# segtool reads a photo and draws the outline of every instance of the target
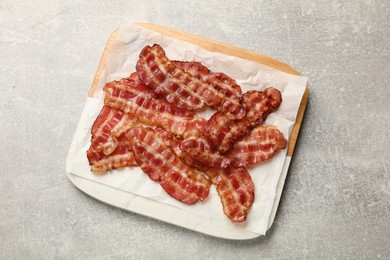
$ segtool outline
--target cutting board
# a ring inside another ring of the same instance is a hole
[[[156,218],[156,212],[159,212],[158,219],[172,223],[172,218],[175,218],[174,224],[187,228],[192,229],[187,223],[188,215],[176,212],[174,216],[163,209],[169,206],[120,190],[68,173],[68,176],[75,186],[95,198],[111,205],[147,216]],[[283,72],[296,75],[302,75],[294,69],[285,63],[268,56],[250,51],[213,40],[187,33],[163,26],[152,24],[138,23],[138,25],[157,32],[177,39],[195,44],[207,50],[241,58],[260,63]],[[306,106],[309,92],[307,85],[306,89],[301,101],[297,117],[288,146],[287,157],[278,185],[278,192],[275,198],[268,228],[272,225],[278,206],[283,188],[285,179],[288,169],[289,163],[293,154]],[[119,30],[115,30],[110,36],[104,50],[95,76],[89,92],[89,97],[93,97],[95,91],[106,63],[109,53]],[[221,230],[217,232],[210,230],[206,224],[205,226],[197,226],[197,231],[207,234],[228,239],[249,239],[257,237],[259,235],[249,232],[244,232],[240,235],[234,234],[230,234],[228,230]]]

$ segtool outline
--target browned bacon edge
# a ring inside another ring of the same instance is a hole
[[[135,81],[143,84],[143,83],[139,77],[137,72],[134,72],[130,74],[128,78]]]
[[[141,80],[147,85],[154,89],[154,91],[165,99],[170,103],[175,104],[176,106],[190,110],[194,110],[202,108],[205,104],[219,110],[233,114],[237,118],[244,118],[246,110],[241,107],[239,98],[230,97],[219,91],[211,85],[199,78],[195,77],[176,66],[174,62],[170,61],[166,56],[164,51],[159,45],[155,44],[152,47],[148,46],[144,47],[139,56],[140,58],[137,63],[136,69]]]
[[[254,201],[254,185],[251,177],[246,168],[242,167],[238,168],[231,167],[224,169],[209,169],[207,172],[212,181],[216,186],[217,191],[220,197],[225,215],[233,222],[242,222],[246,220],[248,212],[252,205]]]
[[[122,136],[117,137],[117,145],[112,153],[108,155],[104,154],[103,150],[97,150],[91,146],[87,152],[87,157],[91,166],[92,171],[97,174],[102,174],[113,169],[117,169],[119,168],[136,166],[137,164],[135,160],[134,155],[132,151],[131,144],[125,134],[120,135]]]
[[[282,133],[276,127],[272,126],[258,126],[234,144],[229,152],[227,156],[230,158],[234,167],[252,166],[271,159],[277,151],[286,147],[287,141]]]
[[[157,136],[152,128],[147,128],[138,126],[131,129],[126,133],[132,144],[132,147],[137,163],[146,174],[153,180],[159,182],[162,187],[169,195],[182,202],[188,204],[193,204],[206,198],[209,194],[210,182],[202,173],[193,170],[182,162],[171,149],[164,144],[163,140]]]
[[[151,125],[155,125],[160,126],[177,135],[189,134],[201,131],[206,123],[206,120],[196,115],[194,112],[186,110],[180,109],[173,105],[168,103],[164,100],[156,98],[155,93],[147,87],[141,83],[127,78],[111,82],[105,85],[104,90],[106,93],[105,100],[105,104],[130,114],[135,114],[141,122]]]
[[[226,153],[230,148],[239,138],[243,136],[256,126],[262,124],[265,120],[268,114],[276,110],[279,106],[282,100],[280,92],[274,88],[268,88],[263,91],[250,91],[244,94],[243,95],[243,105],[246,109],[246,114],[245,118],[238,120],[231,115],[217,112],[208,120],[203,132],[203,136],[208,140],[210,144],[222,154]]]
[[[95,150],[100,151],[102,150],[105,155],[108,155],[114,151],[116,147],[118,142],[116,138],[126,131],[136,123],[137,117],[133,115],[124,113],[120,111],[105,105],[101,110],[94,123],[91,130],[92,137],[91,138],[91,147]]]

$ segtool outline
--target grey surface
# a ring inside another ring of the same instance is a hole
[[[287,3],[280,1],[206,1],[184,4],[180,1],[114,1],[110,3],[79,1],[29,1],[1,0],[0,5],[0,141],[2,153],[0,159],[0,259],[45,258],[99,259],[107,258],[152,259],[180,259],[331,258],[390,258],[390,137],[390,52],[388,43],[390,38],[390,1],[314,1],[304,0]],[[99,202],[77,190],[65,176],[65,158],[105,44],[110,33],[124,21],[158,23],[275,57],[293,66],[304,75],[309,77],[310,97],[299,140],[290,169],[279,210],[274,224],[267,236],[244,242],[228,241],[210,237],[114,208]]]

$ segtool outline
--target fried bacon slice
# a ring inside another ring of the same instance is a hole
[[[205,66],[199,62],[172,61],[175,65],[177,67],[188,73],[192,76],[202,80],[212,86],[216,89],[221,93],[223,93],[226,97],[234,99],[240,101],[242,94],[241,88],[236,82],[236,81],[225,74],[220,72],[213,72]]]
[[[236,168],[230,166],[225,169],[216,169],[211,168],[206,172],[211,179],[213,184],[216,185],[216,189],[220,197],[225,215],[233,222],[242,222],[246,220],[248,212],[254,201],[254,185],[251,177],[246,168],[242,167]]]
[[[166,56],[164,50],[158,45],[156,44],[151,47],[146,45],[141,52],[136,67],[137,72],[140,78],[146,85],[150,87],[159,95],[165,98],[170,103],[174,104],[179,107],[190,110],[194,110],[202,108],[204,106],[204,102],[201,97],[189,89],[186,85],[186,81],[191,79],[181,70],[175,67]]]
[[[129,129],[136,123],[137,117],[131,114],[127,114],[119,110],[117,110],[109,106],[104,105],[96,119],[92,127],[91,132],[92,136],[91,141],[91,146],[94,150],[98,151],[102,150],[105,155],[109,155],[111,153],[116,149],[118,142],[116,138]]]
[[[239,98],[227,98],[227,96],[200,78],[192,76],[191,74],[184,71],[167,58],[164,51],[159,45],[156,44],[151,47],[149,46],[144,47],[140,54],[136,67],[137,72],[141,80],[147,85],[151,87],[158,94],[170,103],[175,104],[176,106],[190,110],[200,109],[205,105],[212,107],[224,112],[228,112],[232,114],[237,118],[241,118],[245,116],[245,109],[241,107]]]
[[[181,140],[177,139],[174,135],[161,128],[154,128],[154,133],[163,140],[164,144],[171,148],[174,153],[186,164],[196,170],[206,173],[214,184],[221,199],[224,213],[230,218],[232,222],[242,222],[246,220],[247,214],[253,203],[254,199],[254,184],[247,170],[243,167],[233,168],[235,167],[230,166],[224,169],[213,168],[194,160],[188,156],[186,152],[180,149]]]
[[[245,136],[233,145],[227,156],[230,158],[234,167],[240,167],[259,164],[260,163],[267,160],[270,160],[279,149],[283,149],[287,146],[287,141],[282,133],[276,127],[272,126],[258,126]]]
[[[127,135],[132,144],[132,147],[137,163],[146,174],[154,181],[158,181],[163,188],[169,195],[182,202],[188,204],[193,204],[206,198],[209,194],[210,182],[202,173],[193,170],[181,161],[171,149],[165,145],[163,140],[157,136],[152,128],[147,128],[140,126],[136,126],[128,131]]]
[[[172,134],[160,128],[153,129],[158,136],[164,140],[164,144],[170,147],[175,154],[186,164],[192,168],[207,174],[216,188],[222,202],[224,213],[230,218],[232,222],[242,222],[246,220],[247,214],[253,203],[254,199],[254,184],[248,172],[245,168],[241,167],[235,168],[229,165],[227,168],[223,169],[212,168],[189,157],[187,153],[180,148],[181,141]]]
[[[280,105],[282,101],[282,97],[280,91],[275,88],[271,87],[261,91],[250,91],[246,92],[243,96],[243,105],[247,111],[247,114],[245,118],[245,122],[246,120],[252,128],[258,125],[263,123],[268,115],[269,114],[277,110]]]
[[[226,168],[231,162],[230,158],[222,155],[215,149],[210,145],[206,139],[201,136],[199,137],[191,137],[183,141],[180,145],[181,150],[187,153],[192,159],[197,161],[210,167],[217,168]]]
[[[241,119],[245,116],[246,110],[239,106],[242,95],[241,87],[236,83],[236,81],[225,74],[220,72],[212,72],[205,66],[199,62],[172,61],[175,65],[177,67],[190,74],[191,76],[201,80],[208,84],[207,86],[211,86],[217,90],[220,97],[225,100],[220,102],[224,105],[219,109],[216,106],[215,108],[223,112],[229,112],[233,114],[237,119]]]
[[[246,110],[246,116],[240,120],[236,119],[233,115],[217,112],[208,120],[203,132],[203,136],[208,140],[210,144],[222,154],[226,153],[230,148],[239,138],[243,136],[256,126],[262,124],[265,120],[268,114],[276,110],[279,106],[282,100],[281,94],[276,88],[268,88],[263,91],[250,91],[242,95],[243,105]]]
[[[104,90],[106,93],[105,100],[105,104],[130,114],[135,114],[141,122],[151,125],[155,125],[160,126],[169,131],[177,135],[190,134],[195,131],[201,131],[206,123],[206,120],[196,115],[194,112],[186,110],[180,109],[173,105],[168,103],[164,100],[157,98],[151,89],[150,89],[142,83],[126,78],[118,81],[111,82],[105,85]]]
[[[210,167],[198,161],[194,160],[188,156],[187,152],[181,149],[180,140],[173,135],[161,128],[154,128],[154,133],[163,139],[165,145],[171,148],[174,153],[186,164],[194,169],[194,171],[200,171],[207,174],[216,188],[221,200],[224,213],[230,218],[232,222],[242,222],[246,220],[247,214],[253,203],[254,199],[254,185],[251,177],[246,169],[242,167],[236,168],[230,166],[224,169],[219,169]]]
[[[87,152],[87,157],[91,166],[92,171],[97,174],[102,174],[113,169],[117,169],[119,168],[136,166],[137,164],[134,155],[132,151],[131,144],[129,140],[125,134],[121,134],[117,139],[117,143],[116,147],[113,152],[108,155],[105,154],[103,150],[98,150],[91,146]]]

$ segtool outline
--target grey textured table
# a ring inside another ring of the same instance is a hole
[[[390,258],[390,129],[390,48],[390,1],[384,1],[275,1],[204,1],[185,4],[180,1],[117,1],[110,3],[65,0],[60,2],[1,0],[0,5],[0,138],[1,142],[0,209],[0,259],[45,258],[99,259],[105,258],[156,259],[182,259],[333,258]],[[210,237],[114,208],[99,202],[81,192],[71,184],[65,173],[65,158],[103,49],[110,33],[124,21],[157,23],[269,55],[288,63],[309,78],[310,93],[308,106],[276,219],[267,236],[248,241],[228,241]]]

